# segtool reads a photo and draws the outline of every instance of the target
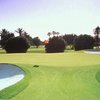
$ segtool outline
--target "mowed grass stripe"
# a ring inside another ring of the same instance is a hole
[[[27,54],[29,53],[23,54],[25,53],[21,54],[6,54],[0,55],[1,56],[0,58],[0,62],[3,63],[7,62],[8,63],[12,63],[12,61],[15,65],[16,63],[18,64],[24,64],[22,63],[26,64],[41,65],[51,66],[62,67],[60,66],[64,67],[63,66],[67,67],[84,66],[91,65],[95,65],[100,64],[100,55],[94,55],[86,54],[78,52],[74,52],[76,53],[61,53],[55,54],[57,53],[52,54],[48,54],[38,53],[40,54],[31,53]]]
[[[28,100],[26,99],[33,100],[67,100],[86,100],[88,99],[93,100],[99,100],[100,96],[99,94],[100,92],[100,85],[98,81],[97,81],[95,77],[96,77],[96,73],[98,72],[99,68],[95,66],[93,67],[95,68],[90,69],[78,68],[74,68],[74,71],[73,68],[57,67],[45,67],[41,66],[37,68],[32,68],[32,77],[30,83],[30,84],[27,89],[26,89],[20,94],[19,94],[15,97],[10,100],[18,100],[16,99],[22,100],[20,99],[24,98],[24,100]]]

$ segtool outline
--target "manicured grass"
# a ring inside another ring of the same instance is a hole
[[[15,96],[25,89],[29,84],[30,76],[30,72],[26,69],[22,67],[22,69],[25,73],[25,78],[20,81],[19,82],[15,84],[0,91],[0,99],[9,99]],[[19,67],[19,66],[14,65],[14,66]]]
[[[45,51],[44,46],[39,46],[41,47],[37,48],[33,46],[34,47],[30,47],[30,50],[29,48],[27,53],[45,53]]]
[[[34,48],[31,48],[28,53],[24,54],[25,53],[17,54],[0,54],[0,62],[3,63],[10,63],[15,64],[19,66],[28,70],[31,74],[31,76],[28,87],[21,92],[19,94],[9,100],[100,100],[100,55],[94,55],[96,54],[90,55],[92,54],[86,54],[81,51],[77,52],[71,51],[67,51],[64,53],[58,53],[48,54],[44,53],[44,52],[43,48],[38,48],[37,52],[33,52],[37,49],[34,50]],[[39,67],[32,67],[35,65],[39,65]],[[18,89],[15,90],[18,91]],[[11,91],[10,89],[9,92]]]

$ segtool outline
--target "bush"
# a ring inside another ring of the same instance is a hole
[[[54,38],[50,38],[49,41],[45,46],[45,51],[48,53],[53,53],[64,52],[66,43],[65,42],[63,38],[59,37],[52,37]]]
[[[69,45],[73,45],[74,38],[77,36],[74,34],[65,34],[63,37],[63,38],[67,43]]]
[[[88,35],[79,35],[81,36],[77,36],[74,40],[74,46],[75,50],[80,50],[89,49],[93,49],[94,44],[94,40],[92,36]]]
[[[10,38],[7,42],[5,47],[3,48],[5,49],[7,53],[24,53],[28,51],[26,50],[30,47],[27,41],[24,37],[19,37],[21,36],[18,37]]]
[[[34,39],[33,37],[33,45],[34,45],[38,48],[41,44],[41,39],[40,41],[39,37],[35,37]]]
[[[63,37],[63,38],[66,42],[67,44],[66,49],[73,49],[73,42],[76,36],[75,34],[65,34]]]

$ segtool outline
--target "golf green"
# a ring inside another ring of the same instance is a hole
[[[17,95],[11,97],[10,100],[100,100],[100,55],[94,54],[86,54],[81,51],[77,52],[73,51],[69,51],[64,53],[56,53],[48,54],[41,51],[42,52],[31,52],[18,54],[6,54],[1,53],[0,56],[0,62],[3,63],[8,63],[15,64],[20,67],[26,70],[27,70],[27,74],[30,74],[29,80],[24,81],[20,86],[23,85],[28,81],[28,86],[17,94]],[[16,86],[16,91],[18,91],[18,86]],[[10,93],[11,92],[13,91],[8,89]],[[34,66],[38,66],[39,67],[34,67]],[[2,94],[2,93],[0,94],[1,96]],[[6,97],[8,96],[6,95],[5,95]]]

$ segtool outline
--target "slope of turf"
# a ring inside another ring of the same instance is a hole
[[[27,69],[23,68],[22,68],[25,73],[25,76],[22,80],[15,84],[4,89],[0,91],[0,99],[9,99],[15,96],[25,89],[29,84],[30,77],[30,73]],[[14,66],[19,67],[19,66],[14,65]]]
[[[79,67],[75,68],[74,69],[69,67],[70,68],[62,67],[61,68],[55,67],[47,67],[41,66],[37,68],[30,68],[32,73],[32,77],[29,85],[24,91],[13,98],[11,100],[30,100],[64,100],[99,100],[100,98],[100,94],[99,96],[100,90],[100,84],[96,79],[96,74],[100,68],[98,67],[100,66],[96,66],[88,68],[90,66],[87,66],[84,68]],[[32,67],[30,66],[32,65],[28,66],[26,67]]]
[[[97,55],[85,54],[82,52],[74,52],[70,51],[72,52],[58,53],[57,55],[56,53],[52,54],[39,53],[13,54],[0,54],[0,62],[4,63],[3,62],[16,64],[21,67],[26,69],[31,73],[31,77],[30,82],[27,88],[11,99],[9,100],[100,100],[100,55]],[[39,65],[39,67],[32,67],[35,65]]]

